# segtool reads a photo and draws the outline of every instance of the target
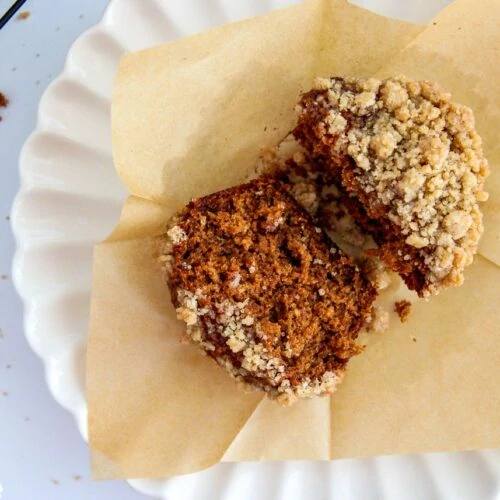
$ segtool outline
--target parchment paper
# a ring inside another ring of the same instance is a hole
[[[430,302],[414,303],[410,321],[403,326],[393,317],[390,332],[370,337],[366,352],[352,361],[345,381],[332,397],[304,401],[284,409],[254,393],[243,393],[227,375],[197,350],[180,342],[184,326],[177,320],[153,258],[153,237],[161,232],[169,215],[189,199],[240,182],[255,164],[261,146],[273,145],[289,131],[295,118],[292,111],[301,90],[308,88],[314,77],[336,74],[367,76],[399,72],[440,81],[460,100],[474,107],[478,123],[494,171],[499,161],[495,139],[500,127],[498,67],[500,3],[495,0],[458,0],[426,29],[377,16],[339,0],[313,0],[298,6],[124,57],[117,77],[112,109],[114,158],[118,172],[132,195],[126,203],[119,225],[108,240],[95,248],[90,336],[87,363],[87,389],[93,473],[97,478],[154,477],[193,472],[221,460],[327,459],[365,455],[467,449],[500,446],[500,378],[498,328],[500,298],[498,237],[500,190],[497,172],[488,185],[492,198],[485,207],[487,230],[480,255],[468,270],[465,286],[445,292]],[[389,302],[410,294],[402,286],[381,299]]]

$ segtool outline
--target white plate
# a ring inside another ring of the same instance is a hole
[[[25,305],[25,331],[31,346],[45,364],[48,384],[56,400],[74,414],[83,437],[87,437],[87,416],[84,381],[86,342],[90,296],[92,245],[106,237],[116,223],[125,194],[112,166],[110,134],[110,98],[115,69],[122,54],[203,30],[214,26],[296,3],[292,0],[113,0],[101,22],[78,39],[69,51],[64,71],[46,91],[40,103],[38,127],[25,143],[20,161],[22,183],[12,215],[18,247],[13,272],[15,283]],[[473,499],[478,500],[500,500],[500,451],[483,451],[463,453],[384,457],[326,462],[295,462],[220,464],[204,472],[167,479],[129,481],[138,491],[163,499],[274,499],[337,498],[343,500]],[[409,2],[397,0],[357,0],[358,4],[384,14],[418,22],[428,21],[449,0],[424,0]]]

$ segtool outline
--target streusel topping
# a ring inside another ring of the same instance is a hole
[[[359,196],[369,216],[384,207],[389,220],[400,228],[406,244],[420,251],[429,270],[426,292],[435,293],[439,288],[462,283],[464,266],[471,263],[483,230],[482,216],[478,203],[487,199],[483,183],[489,172],[487,160],[483,156],[481,139],[475,130],[474,118],[470,108],[450,101],[450,95],[442,90],[437,84],[426,81],[413,81],[404,77],[394,77],[386,80],[347,78],[317,79],[312,90],[305,95],[298,107],[299,121],[320,115],[321,121],[315,129],[316,139],[323,143],[312,146],[315,154],[351,158],[353,165],[353,177],[345,188]]]

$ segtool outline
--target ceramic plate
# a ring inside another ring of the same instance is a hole
[[[79,37],[68,53],[65,69],[46,91],[40,103],[38,127],[25,143],[20,160],[22,182],[12,215],[18,246],[13,273],[16,285],[25,305],[25,328],[29,343],[45,364],[49,387],[58,402],[74,414],[83,437],[87,439],[85,389],[85,353],[90,297],[92,246],[105,238],[116,223],[126,193],[114,172],[111,155],[110,124],[110,102],[113,78],[120,56],[127,51],[133,51],[292,4],[294,0],[113,0],[100,23]],[[313,499],[370,500],[465,499],[500,500],[500,451],[482,451],[463,453],[383,457],[325,462],[293,462],[220,464],[200,473],[166,479],[129,481],[137,490],[158,498],[173,500],[206,499]],[[366,0],[356,2],[379,13],[416,22],[426,22],[446,4],[448,0],[423,0],[408,2],[397,0]]]

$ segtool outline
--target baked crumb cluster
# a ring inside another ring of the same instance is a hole
[[[401,301],[396,301],[394,305],[394,310],[398,315],[400,319],[401,322],[403,323],[407,321],[409,317],[411,309],[411,304],[412,303],[407,300],[399,300]]]
[[[297,109],[299,113],[299,124],[294,133],[305,148],[318,158],[328,158],[329,164],[342,169],[340,180],[343,188],[360,201],[368,216],[373,218],[386,217],[400,232],[406,244],[416,250],[426,266],[425,282],[421,287],[422,295],[434,294],[444,287],[461,284],[463,280],[463,269],[472,262],[483,229],[482,218],[478,203],[487,199],[483,183],[488,173],[488,164],[483,155],[481,140],[474,128],[474,118],[470,108],[450,102],[450,96],[436,84],[426,81],[416,82],[403,77],[394,77],[386,80],[346,78],[317,79],[312,90],[305,94]],[[409,252],[407,259],[414,258]]]
[[[283,404],[289,404],[297,398],[332,392],[342,376],[349,358],[363,350],[356,343],[357,334],[370,314],[375,291],[349,258],[342,253],[312,221],[295,200],[277,187],[275,182],[263,179],[192,201],[172,222],[163,239],[160,258],[178,317],[186,323],[188,336],[235,378],[255,388],[262,389]]]

